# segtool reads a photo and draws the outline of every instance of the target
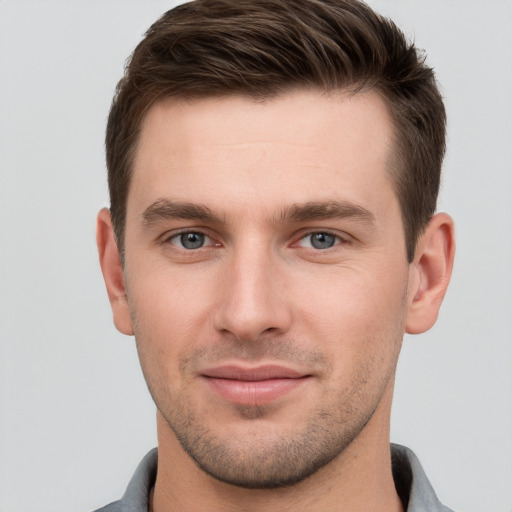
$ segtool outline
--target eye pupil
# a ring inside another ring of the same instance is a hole
[[[180,241],[182,245],[185,249],[196,249],[202,247],[204,244],[204,240],[205,236],[200,233],[191,232],[187,233],[180,234]]]
[[[335,236],[331,235],[327,233],[315,233],[310,236],[311,245],[317,249],[327,249],[333,247],[335,243]]]

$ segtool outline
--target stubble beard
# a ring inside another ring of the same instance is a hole
[[[202,471],[218,480],[238,487],[250,489],[273,489],[290,486],[297,484],[315,473],[342,453],[362,431],[370,420],[378,405],[378,401],[367,415],[359,416],[354,422],[354,412],[347,412],[337,419],[329,412],[323,411],[308,422],[305,428],[288,436],[281,436],[276,439],[255,436],[239,441],[228,436],[223,437],[215,434],[198,421],[193,412],[178,409],[173,412],[172,417],[160,411],[184,450]],[[263,407],[237,407],[240,417],[250,422],[267,416]]]
[[[148,338],[142,343],[135,328],[135,334],[139,357],[148,388],[159,411],[183,449],[202,471],[219,481],[246,489],[273,489],[294,485],[306,479],[341,455],[361,433],[372,419],[386,392],[392,393],[396,364],[402,341],[401,323],[397,322],[391,330],[381,335],[380,340],[366,340],[361,343],[376,346],[383,345],[388,348],[386,355],[382,353],[370,355],[353,373],[354,378],[344,389],[324,390],[324,396],[331,397],[318,407],[306,412],[310,416],[303,426],[279,435],[269,436],[260,428],[249,429],[250,434],[238,440],[227,428],[223,431],[211,429],[200,413],[190,406],[190,401],[184,392],[171,392],[164,376],[166,371],[155,372],[155,368],[160,368],[163,360],[150,350],[146,352],[142,346],[151,347],[153,342]],[[236,342],[214,351],[219,361],[227,355],[249,360],[256,360],[264,355],[283,361],[307,361],[311,367],[318,364],[329,372],[330,364],[321,352],[299,353],[293,340],[280,340],[275,343],[262,342],[254,345],[248,345]],[[233,406],[240,419],[250,424],[265,420],[271,421],[272,408],[265,406]],[[195,353],[191,358],[214,355],[209,349]],[[389,362],[382,366],[378,360],[384,358]],[[182,361],[181,371],[187,363]]]
[[[151,361],[140,358],[150,392],[160,412],[183,449],[202,471],[218,480],[238,487],[250,489],[273,489],[294,485],[309,477],[344,452],[370,421],[381,401],[383,395],[393,377],[393,371],[381,376],[380,383],[369,393],[366,385],[373,377],[374,366],[371,361],[359,369],[355,383],[351,382],[348,388],[324,393],[331,398],[312,410],[308,410],[309,419],[292,430],[269,434],[263,426],[272,422],[272,407],[231,405],[241,421],[247,422],[248,428],[240,439],[230,432],[229,426],[223,431],[218,428],[212,429],[201,413],[190,406],[191,402],[184,393],[171,393],[163,381],[158,379],[152,382],[145,369],[158,366],[159,362],[155,358]],[[282,360],[294,360],[294,356],[283,357],[283,347],[287,345],[282,341],[278,350]]]

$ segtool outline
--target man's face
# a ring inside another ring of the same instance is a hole
[[[408,284],[410,279],[400,210],[387,167],[392,149],[392,125],[386,106],[377,93],[326,96],[315,92],[294,92],[263,103],[240,97],[157,103],[143,123],[127,205],[125,281],[131,322],[146,380],[159,411],[182,446],[203,470],[219,479],[246,487],[271,487],[298,482],[337,457],[362,436],[380,436],[387,427],[395,367],[400,348],[409,303]]]

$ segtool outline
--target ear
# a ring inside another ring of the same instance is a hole
[[[406,332],[410,334],[418,334],[429,330],[436,322],[441,304],[445,295],[452,272],[455,250],[454,226],[453,221],[447,214],[441,213],[433,217],[418,241],[414,260],[411,266],[409,297],[409,305],[406,324]]]
[[[128,305],[124,277],[124,272],[115,237],[110,213],[108,209],[104,208],[99,213],[97,219],[97,243],[99,254],[100,264],[113,314],[114,323],[117,329],[122,333],[128,335],[133,335],[133,331],[129,307]]]

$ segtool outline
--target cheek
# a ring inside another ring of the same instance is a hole
[[[136,315],[139,325],[149,332],[156,330],[163,329],[171,336],[181,336],[197,325],[197,317],[202,315],[207,309],[208,297],[208,286],[203,272],[198,272],[189,266],[183,269],[177,269],[168,264],[159,262],[152,265],[140,262],[137,272],[128,272],[128,287],[131,310]]]
[[[128,280],[129,302],[138,351],[143,367],[151,368],[152,373],[166,374],[166,379],[175,379],[178,375],[180,362],[192,348],[201,340],[208,339],[207,329],[208,323],[208,300],[204,289],[191,279],[165,272],[139,272],[140,277]]]
[[[336,360],[336,364],[352,370],[359,365],[369,364],[369,360],[374,360],[376,364],[391,364],[391,360],[397,357],[404,331],[406,313],[405,308],[406,280],[405,275],[383,276],[379,277],[373,274],[346,269],[324,280],[315,279],[315,285],[304,288],[302,293],[303,303],[297,316],[304,327]]]
[[[374,325],[391,322],[396,322],[400,311],[404,308],[407,285],[406,273],[381,272],[383,273],[369,272],[363,269],[343,268],[325,274],[305,275],[298,280],[301,284],[302,309],[304,314],[311,318],[322,318],[326,324],[331,323],[355,327],[370,328]]]

